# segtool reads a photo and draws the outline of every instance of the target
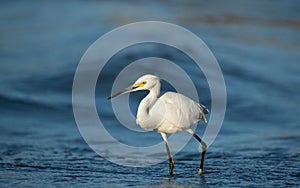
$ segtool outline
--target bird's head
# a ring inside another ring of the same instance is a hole
[[[149,90],[159,84],[160,80],[159,77],[153,75],[147,74],[142,76],[135,81],[135,83],[121,91],[116,93],[109,97],[107,98],[110,99],[123,94],[140,90]]]

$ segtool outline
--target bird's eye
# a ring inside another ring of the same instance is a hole
[[[145,84],[148,82],[144,81],[141,83],[145,85]]]

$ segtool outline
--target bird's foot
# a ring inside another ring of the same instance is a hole
[[[198,172],[200,176],[201,175],[203,174],[203,169],[200,168]]]
[[[169,163],[170,175],[173,175],[174,165],[174,160],[171,158],[169,158]]]

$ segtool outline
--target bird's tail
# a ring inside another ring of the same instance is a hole
[[[201,104],[200,103],[200,107],[202,111],[204,114],[208,114],[209,112],[208,108]]]
[[[209,112],[209,111],[204,105],[200,104],[199,103],[200,108],[203,113],[201,114],[201,118],[206,124],[207,122],[207,118],[206,120],[205,114],[208,114]]]

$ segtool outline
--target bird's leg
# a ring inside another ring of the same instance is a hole
[[[203,170],[204,162],[207,150],[207,146],[205,142],[203,141],[202,140],[197,134],[195,134],[193,130],[190,129],[188,130],[187,131],[194,136],[197,140],[198,141],[201,143],[202,147],[202,154],[200,166],[199,173],[201,175],[203,174]]]
[[[167,137],[165,133],[161,133],[161,135],[163,139],[166,146],[167,151],[169,158],[169,163],[170,175],[173,175],[174,164],[174,160],[173,160],[171,152],[168,144]]]
[[[192,135],[201,143],[202,147],[202,154],[200,166],[199,173],[201,176],[203,173],[203,169],[205,157],[207,150],[207,146],[205,142],[201,140],[200,136],[199,138],[196,134]]]

